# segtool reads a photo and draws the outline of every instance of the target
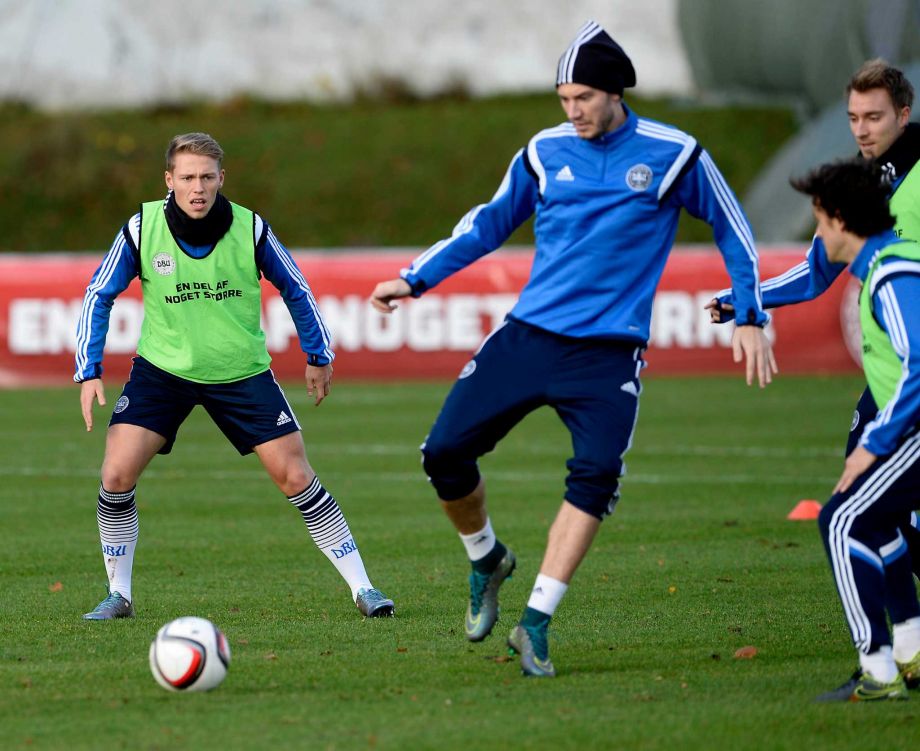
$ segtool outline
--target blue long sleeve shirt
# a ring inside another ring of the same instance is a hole
[[[779,275],[762,282],[761,287],[764,308],[774,308],[806,301],[814,299],[826,291],[846,268],[846,263],[833,263],[828,260],[823,242],[820,237],[815,236],[803,261]],[[735,304],[731,288],[719,291],[716,296],[721,304]],[[730,311],[722,311],[722,322],[731,320],[735,315]]]
[[[761,283],[764,307],[771,308],[794,304],[814,299],[827,290],[847,266],[843,263],[831,263],[827,258],[825,248],[820,238],[815,237],[804,261],[783,273]],[[912,190],[905,187],[906,178],[916,167],[920,153],[920,123],[909,123],[905,131],[875,163],[881,165],[885,176],[882,180],[888,189],[890,201],[895,201],[905,195],[898,190]],[[898,235],[916,239],[920,236],[920,227],[916,210],[898,212],[896,230]],[[716,296],[720,304],[734,303],[731,288],[719,292]],[[720,323],[731,320],[734,314],[723,309]],[[914,206],[908,198],[908,206]]]
[[[529,279],[509,315],[518,320],[565,336],[630,340],[645,344],[649,337],[653,297],[675,237],[681,208],[710,224],[732,280],[741,324],[763,325],[767,320],[760,297],[757,254],[748,220],[710,156],[691,137],[673,127],[638,117],[627,108],[627,119],[620,127],[593,140],[581,139],[569,122],[540,132],[513,159],[492,201],[476,207],[461,219],[451,236],[430,247],[401,272],[416,296],[503,244],[518,226],[535,214],[536,251]]]
[[[93,275],[85,293],[77,331],[74,380],[78,382],[101,376],[104,345],[108,330],[111,309],[115,300],[139,273],[140,214],[138,212],[117,234],[110,249]],[[293,318],[301,349],[307,354],[309,364],[324,365],[335,359],[330,335],[308,283],[289,252],[276,237],[268,224],[255,214],[254,229],[255,259],[258,269],[279,291]],[[210,247],[200,249],[181,243],[184,250],[193,256],[210,251]]]
[[[859,444],[878,457],[892,453],[902,438],[920,422],[920,263],[895,257],[882,258],[880,267],[873,276],[872,307],[874,318],[887,334],[897,355],[902,363],[901,377],[890,402],[880,406],[877,415],[865,428]],[[876,253],[883,248],[897,242],[898,238],[894,231],[889,231],[869,238],[850,266],[850,271],[861,283],[865,283]]]

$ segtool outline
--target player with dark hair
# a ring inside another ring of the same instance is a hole
[[[920,123],[909,121],[914,94],[912,85],[902,72],[881,59],[872,59],[863,64],[852,77],[846,88],[848,115],[852,134],[860,152],[860,158],[878,166],[877,173],[888,197],[888,206],[896,220],[894,230],[898,236],[920,241]],[[821,236],[816,236],[805,260],[782,274],[762,282],[764,306],[770,308],[793,304],[813,299],[827,290],[847,266],[843,263],[833,263],[828,259]],[[907,512],[900,526],[911,555],[901,559],[887,559],[886,565],[912,565],[915,573],[920,577],[920,521],[916,512]],[[844,454],[849,455],[857,445],[865,425],[875,418],[878,408],[871,389],[866,387],[856,406]],[[733,319],[732,290],[723,290],[707,306],[715,323]]]
[[[635,425],[654,293],[673,242],[681,208],[709,223],[738,291],[739,324],[733,339],[735,362],[745,357],[747,382],[769,383],[776,366],[762,327],[766,322],[757,282],[758,259],[747,219],[709,154],[690,136],[673,127],[639,117],[624,103],[623,90],[636,84],[635,70],[623,49],[596,23],[588,22],[559,60],[555,89],[569,122],[539,132],[515,155],[493,199],[467,213],[450,236],[424,252],[397,278],[377,284],[370,302],[384,314],[394,310],[394,300],[422,295],[447,277],[501,246],[518,226],[535,214],[536,252],[529,280],[506,320],[485,341],[463,369],[422,448],[425,469],[471,560],[470,593],[465,625],[467,639],[478,642],[489,635],[498,617],[498,590],[517,565],[514,553],[495,536],[486,508],[485,485],[476,463],[528,413],[543,405],[552,406],[571,433],[574,455],[569,461],[564,500],[551,527],[544,558],[521,619],[508,638],[509,647],[520,654],[523,674],[542,678],[555,675],[547,644],[547,626],[599,527],[619,499],[619,479]]]
[[[850,128],[862,158],[878,165],[881,170],[881,178],[888,191],[890,209],[896,220],[895,230],[898,235],[920,240],[920,123],[910,122],[914,93],[911,83],[900,70],[877,58],[866,62],[857,70],[846,87],[847,105]],[[813,299],[825,291],[844,269],[845,264],[833,264],[828,261],[820,238],[816,238],[804,261],[780,275],[762,283],[764,305],[768,308],[792,304]],[[716,323],[734,319],[731,289],[723,291],[706,306]]]
[[[255,452],[273,481],[301,514],[314,541],[348,583],[358,609],[368,617],[392,615],[394,604],[371,584],[344,515],[332,495],[322,485],[308,462],[297,418],[272,373],[261,324],[261,275],[279,289],[294,321],[306,359],[307,390],[318,406],[330,392],[333,354],[327,330],[309,286],[293,259],[260,215],[227,200],[220,191],[224,183],[223,150],[212,137],[202,132],[176,136],[167,148],[165,180],[169,191],[166,200],[150,201],[122,228],[87,288],[77,332],[75,381],[81,384],[80,402],[87,431],[93,428],[93,401],[105,404],[101,365],[111,306],[134,278],[139,276],[144,299],[144,321],[129,380],[115,405],[108,429],[96,515],[109,583],[107,597],[83,618],[93,620],[133,617],[132,570],[139,529],[134,487],[154,455],[170,453],[179,428],[196,404],[201,404],[241,455]]]
[[[866,62],[857,70],[846,87],[847,105],[850,128],[862,158],[878,165],[881,170],[881,178],[888,191],[890,209],[896,220],[895,231],[900,236],[920,240],[920,123],[910,122],[914,93],[913,87],[902,71],[877,58]],[[844,269],[845,264],[833,264],[828,261],[820,238],[816,238],[804,261],[780,275],[762,283],[764,305],[768,308],[792,304],[812,299],[824,292]],[[723,291],[706,306],[716,323],[734,319],[731,289]],[[871,418],[874,408],[868,411]]]
[[[862,332],[863,365],[872,395],[881,408],[863,430],[857,445],[849,454],[833,495],[820,511],[819,526],[848,625],[861,662],[854,676],[839,688],[818,697],[819,701],[863,701],[907,698],[907,685],[920,684],[920,605],[909,566],[888,566],[890,559],[909,557],[898,520],[915,508],[920,494],[920,255],[919,243],[899,238],[892,229],[895,223],[887,204],[888,194],[872,165],[857,160],[826,165],[793,182],[794,188],[812,197],[820,237],[830,263],[849,264],[851,273],[863,284],[859,301]],[[886,618],[886,606],[894,631],[894,647]]]

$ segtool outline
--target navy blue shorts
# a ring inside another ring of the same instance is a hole
[[[235,382],[219,384],[201,384],[181,378],[162,370],[139,356],[135,356],[130,376],[114,408],[109,425],[125,423],[140,426],[163,436],[167,442],[158,453],[167,454],[171,451],[180,426],[196,405],[202,405],[226,437],[242,455],[252,453],[253,447],[278,437],[300,430],[294,413],[270,370]]]
[[[573,455],[568,461],[565,500],[599,519],[611,512],[618,497],[619,478],[623,471],[623,457],[630,445],[636,421],[644,347],[637,343],[584,340],[561,336],[509,319],[486,340],[460,374],[423,446],[424,466],[440,498],[447,501],[461,498],[473,491],[480,480],[476,459],[492,450],[500,439],[533,410],[548,404],[556,411],[572,436]]]

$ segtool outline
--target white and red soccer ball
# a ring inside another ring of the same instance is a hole
[[[204,618],[188,616],[175,619],[160,628],[150,647],[149,654],[150,667],[154,677],[159,684],[170,691],[206,691],[217,687],[225,678],[230,661],[230,647],[223,633],[211,622]]]

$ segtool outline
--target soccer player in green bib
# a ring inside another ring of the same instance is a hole
[[[226,199],[220,192],[224,182],[223,149],[208,133],[190,133],[173,137],[166,152],[167,199],[145,203],[120,231],[87,288],[77,329],[75,381],[81,385],[80,401],[87,431],[93,428],[93,403],[105,404],[101,365],[110,311],[116,297],[138,276],[143,293],[144,319],[130,377],[114,407],[108,430],[97,504],[97,518],[108,581],[108,596],[83,618],[94,621],[133,617],[132,570],[139,529],[135,495],[137,481],[154,455],[170,453],[182,423],[196,405],[201,405],[242,456],[254,452],[275,484],[299,510],[314,541],[348,583],[355,604],[366,617],[392,616],[395,604],[372,585],[346,519],[332,495],[323,487],[308,461],[297,418],[272,373],[261,324],[261,275],[277,287],[293,318],[305,359],[306,390],[318,406],[330,392],[334,354],[328,333],[310,287],[288,251],[259,215]]]
[[[859,301],[862,334],[863,368],[878,410],[863,430],[856,447],[848,455],[833,494],[820,513],[819,526],[845,616],[859,656],[859,668],[847,683],[818,697],[818,701],[855,701],[907,699],[907,688],[920,685],[920,608],[909,562],[910,554],[898,523],[916,508],[920,492],[920,249],[918,242],[898,237],[877,166],[858,159],[826,165],[793,182],[794,188],[812,197],[818,232],[830,262],[849,264],[849,271],[863,284]]]

